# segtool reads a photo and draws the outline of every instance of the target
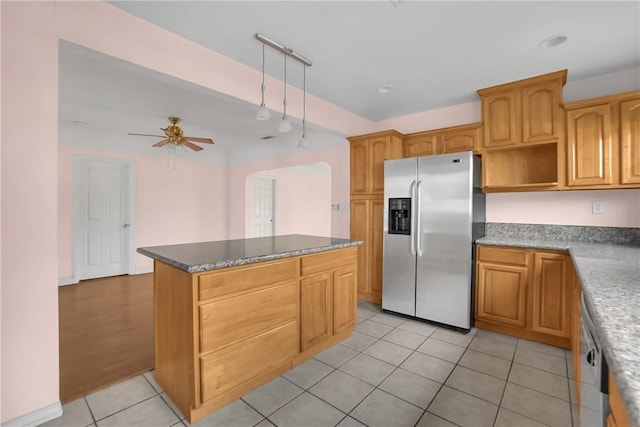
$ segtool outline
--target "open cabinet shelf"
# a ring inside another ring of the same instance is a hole
[[[558,166],[558,148],[557,143],[550,143],[531,146],[521,146],[514,148],[487,150],[483,155],[483,185],[486,192],[497,191],[527,189],[537,188],[544,189],[552,189],[558,186],[559,179]]]

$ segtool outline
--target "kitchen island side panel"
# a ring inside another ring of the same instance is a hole
[[[154,326],[156,379],[183,414],[189,414],[199,400],[199,390],[194,380],[199,367],[195,360],[198,354],[196,333],[194,329],[196,312],[194,312],[197,300],[195,280],[192,275],[155,260],[154,265]]]

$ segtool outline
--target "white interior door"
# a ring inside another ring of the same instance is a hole
[[[79,280],[124,274],[128,274],[130,253],[133,246],[130,242],[132,232],[130,207],[132,203],[130,199],[131,163],[122,161],[99,159],[75,158],[74,163],[74,262],[75,279]]]
[[[274,208],[274,193],[275,181],[272,177],[254,176],[253,184],[253,237],[273,236],[274,232],[274,221],[275,217]]]

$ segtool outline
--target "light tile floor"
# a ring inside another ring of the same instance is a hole
[[[380,306],[361,301],[358,305],[358,324],[349,338],[198,422],[194,426],[264,427],[353,426],[389,427],[398,426],[494,426],[498,427],[553,426],[577,426],[572,360],[570,352],[534,342],[476,329],[465,335],[417,321],[381,312]],[[43,425],[71,427],[102,426],[133,427],[190,426],[155,380],[152,371],[63,405],[64,415]]]

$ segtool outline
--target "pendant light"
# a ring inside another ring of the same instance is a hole
[[[284,55],[284,94],[283,105],[284,109],[283,113],[283,117],[278,126],[278,131],[282,133],[288,133],[292,130],[292,126],[287,116],[287,100],[286,96],[287,82],[287,55]]]
[[[265,46],[263,42],[262,49],[262,74],[261,97],[261,104],[256,113],[256,119],[260,121],[266,121],[271,119],[271,112],[266,106],[264,101],[265,87],[264,79],[265,79],[264,67],[265,63]]]
[[[303,132],[301,137],[298,142],[298,148],[310,148],[311,144],[309,139],[307,138],[306,131],[306,66],[307,65],[303,64],[303,118],[302,122],[303,128]]]

